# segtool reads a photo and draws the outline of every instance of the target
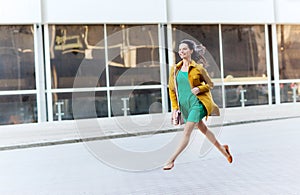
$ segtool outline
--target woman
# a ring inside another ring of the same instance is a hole
[[[198,64],[194,61],[198,61],[202,57],[199,53],[203,52],[203,46],[199,48],[194,41],[185,39],[180,42],[179,49],[179,55],[182,60],[171,69],[169,80],[169,94],[172,106],[172,118],[176,116],[176,111],[180,110],[184,120],[185,124],[183,133],[183,137],[178,147],[163,169],[168,170],[173,169],[175,160],[178,156],[185,148],[188,145],[191,133],[196,124],[199,129],[215,146],[227,159],[229,163],[232,163],[233,159],[230,153],[227,145],[221,145],[211,131],[210,131],[202,120],[205,116],[207,120],[208,115],[220,115],[218,106],[213,101],[210,90],[213,88],[213,83],[206,70],[202,64]],[[175,94],[177,90],[179,94]],[[202,51],[198,50],[202,48]]]

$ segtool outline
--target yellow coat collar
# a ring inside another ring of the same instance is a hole
[[[180,69],[182,67],[183,61],[182,59],[181,61],[176,64],[176,69]],[[196,67],[196,62],[193,60],[192,60],[189,66]]]

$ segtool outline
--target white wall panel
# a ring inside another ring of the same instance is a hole
[[[96,0],[43,0],[43,22],[46,23],[155,23],[166,22],[166,1],[164,0]]]
[[[20,24],[45,23],[139,23],[163,23],[167,22],[174,23],[236,23],[240,24],[253,23],[259,23],[263,24],[267,23],[300,24],[300,14],[299,10],[300,4],[300,0],[183,0],[111,0],[54,0],[0,0],[0,24]]]
[[[0,24],[27,24],[40,23],[41,21],[41,7],[40,0],[0,0]]]
[[[257,23],[266,24],[264,23],[300,24],[300,14],[299,10],[300,4],[300,0],[183,0],[111,0],[23,0],[0,0],[0,24],[15,24],[50,23],[144,23],[162,23],[166,22],[177,23],[236,23],[240,24],[253,23]]]
[[[300,24],[300,10],[299,12],[300,5],[300,1],[298,0],[276,0],[275,3],[275,13],[276,23],[287,23],[291,24],[293,23]]]
[[[273,0],[183,0],[168,0],[168,18],[171,23],[243,23],[270,23],[274,22],[274,13]]]

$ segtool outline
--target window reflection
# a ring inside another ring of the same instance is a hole
[[[206,67],[205,67],[212,78],[220,78],[220,71],[219,38],[219,34],[218,25],[172,25],[173,31],[173,40],[174,62],[176,63],[180,61],[181,60],[178,54],[178,47],[181,40],[186,39],[192,39],[198,44],[202,43],[206,48],[206,50],[205,57],[208,63]]]
[[[11,124],[32,123],[37,121],[36,104],[36,96],[34,95],[12,95],[8,96],[0,96],[0,125]]]
[[[280,99],[282,103],[293,102],[300,102],[300,83],[281,83],[280,86]]]
[[[300,48],[300,26],[298,25],[278,25],[277,28],[278,49],[279,57],[279,69],[280,79],[299,79],[300,77],[300,68],[299,64],[300,60],[299,52]]]
[[[239,85],[225,86],[225,99],[226,107],[239,107],[243,105],[246,106],[261,105],[268,104],[268,86],[265,84],[259,84],[255,85]]]
[[[233,80],[237,77],[244,77],[244,81],[255,77],[256,80],[266,80],[267,76],[265,42],[265,34],[263,25],[222,25],[222,36],[223,50],[224,68],[224,72],[225,82],[227,78]]]
[[[50,45],[51,66],[52,76],[52,88],[72,88],[76,74],[80,79],[80,87],[93,87],[106,86],[105,67],[104,36],[104,30],[103,25],[49,25]],[[83,63],[90,67],[90,72],[81,72],[79,68]],[[93,77],[99,77],[99,83],[90,82],[96,79]],[[94,70],[99,70],[99,66],[103,67],[101,72],[99,72]]]
[[[35,86],[34,49],[33,30],[33,26],[15,26],[0,26],[0,90],[12,90],[31,89],[35,89],[36,85]]]
[[[135,90],[131,91],[127,90],[117,91],[112,91],[111,94],[111,102],[112,116],[121,116],[132,115],[143,114],[160,113],[162,112],[161,99],[161,93],[160,89],[151,89],[149,90]]]
[[[158,29],[157,25],[107,25],[107,34],[108,54],[110,82],[110,86],[129,86],[138,85],[159,84],[160,82],[159,48],[158,35]]]
[[[223,108],[222,88],[221,86],[214,86],[214,87],[211,91],[212,96],[214,101],[219,107],[219,108]]]
[[[53,104],[53,119],[56,120],[67,120],[74,119],[73,113],[73,109],[72,111],[73,106],[78,106],[80,109],[80,113],[76,114],[76,119],[90,118],[101,117],[106,117],[108,116],[108,112],[107,97],[106,92],[95,92],[95,95],[93,94],[94,92],[76,92],[76,103],[75,101],[73,105],[72,103],[72,93],[59,93],[53,94],[54,99]],[[90,108],[89,106],[94,104],[95,108]]]

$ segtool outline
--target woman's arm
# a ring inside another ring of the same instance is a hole
[[[200,89],[199,90],[198,94],[204,93],[210,91],[214,86],[214,84],[211,79],[206,69],[202,67],[200,69],[201,73],[201,77],[204,82],[203,82],[198,86],[196,87]]]
[[[169,77],[169,95],[171,102],[172,110],[177,110],[179,109],[178,106],[176,93],[175,89],[174,76],[175,67],[173,66],[171,69]]]

